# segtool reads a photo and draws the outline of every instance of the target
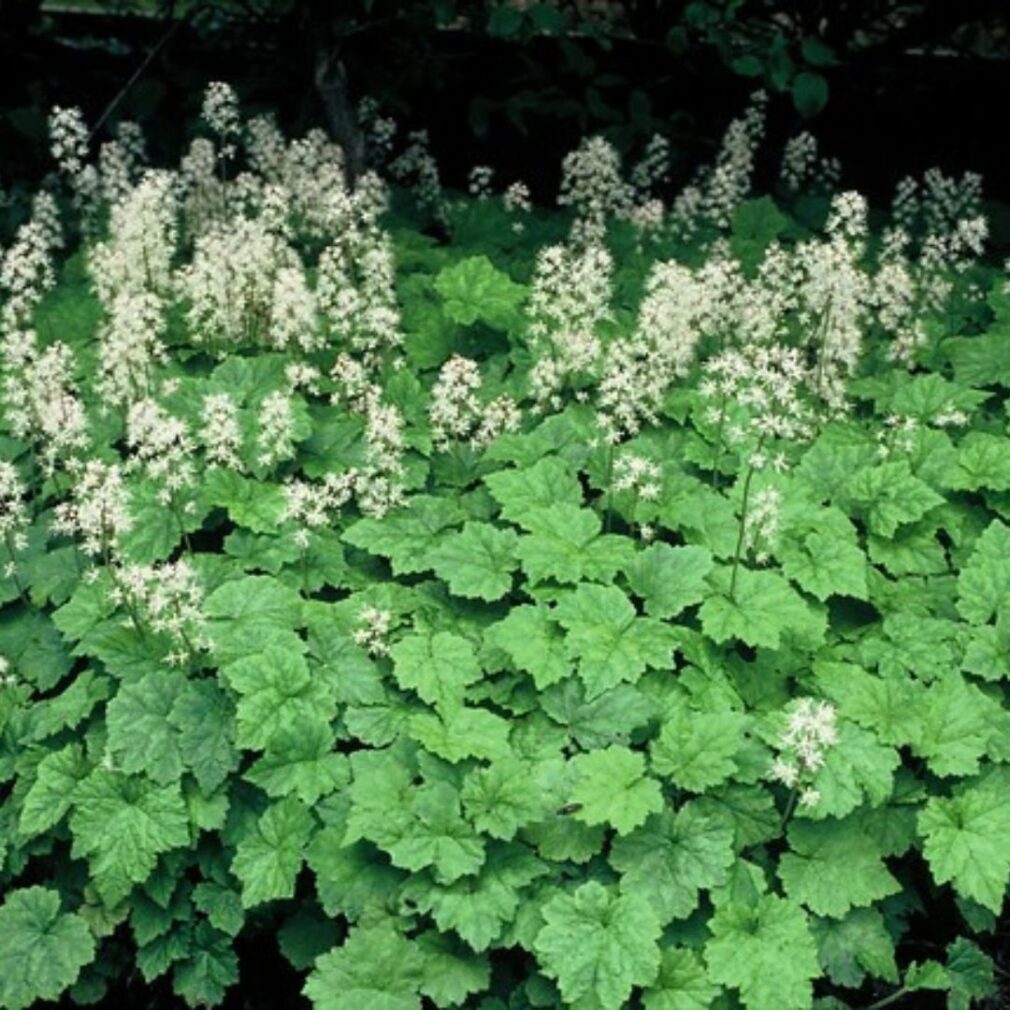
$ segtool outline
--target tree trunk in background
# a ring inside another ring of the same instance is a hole
[[[365,147],[363,135],[358,125],[355,107],[348,85],[346,69],[342,57],[343,38],[337,26],[332,5],[325,0],[311,0],[304,5],[303,36],[312,47],[314,88],[321,102],[330,136],[343,147],[345,158],[345,173],[348,185],[353,188],[365,165]]]

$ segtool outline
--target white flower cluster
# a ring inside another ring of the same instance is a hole
[[[140,469],[159,487],[158,498],[164,505],[175,505],[180,492],[196,484],[195,446],[185,423],[171,414],[154,399],[145,398],[133,402],[129,408],[126,424],[126,442],[133,455],[128,466]]]
[[[30,523],[30,516],[25,501],[26,489],[15,466],[8,461],[0,460],[0,535],[8,556],[6,561],[0,570],[7,579],[15,575],[16,569],[15,555],[25,549],[28,544],[26,531]]]
[[[718,425],[726,419],[726,407],[731,404],[743,408],[747,416],[746,421],[729,425],[726,432],[730,445],[753,441],[763,445],[769,440],[796,441],[808,438],[813,432],[814,415],[804,395],[809,379],[809,372],[798,349],[775,344],[729,348],[708,360],[704,367],[705,378],[698,389],[703,398],[719,400],[722,406],[712,410],[708,417],[710,423]],[[752,461],[758,470],[762,457]],[[781,468],[773,457],[773,469]]]
[[[358,615],[361,626],[352,632],[352,640],[372,657],[388,656],[390,651],[388,637],[392,627],[393,615],[389,610],[372,606],[364,606]]]
[[[295,417],[291,398],[286,392],[275,390],[267,395],[259,405],[257,444],[259,452],[257,459],[259,466],[267,468],[282,460],[289,459],[295,454]]]
[[[633,202],[634,190],[623,178],[620,156],[615,147],[600,135],[582,139],[577,149],[566,155],[562,163],[562,175],[558,201],[561,206],[572,206],[576,212],[576,224],[572,233],[586,243],[600,242],[605,234],[607,217],[627,214]]]
[[[392,151],[397,129],[396,121],[390,117],[383,116],[378,102],[367,96],[360,101],[357,112],[358,123],[364,135],[367,155],[372,165],[381,165],[387,161]]]
[[[787,192],[796,193],[806,190],[814,192],[832,192],[837,185],[842,171],[838,159],[820,156],[816,138],[806,130],[789,139],[785,146],[780,167],[780,181]]]
[[[860,265],[868,232],[866,200],[856,192],[843,192],[833,199],[826,227],[827,237],[802,243],[796,249],[796,279],[800,324],[805,330],[816,361],[813,391],[831,410],[840,411],[846,406],[845,388],[847,379],[856,369],[862,350],[862,337],[872,297],[870,278]]]
[[[97,169],[102,200],[107,206],[112,206],[124,199],[137,182],[146,159],[146,145],[142,131],[136,123],[125,121],[118,124],[115,139],[102,144],[99,152]]]
[[[486,165],[476,165],[471,168],[468,177],[468,191],[470,195],[481,200],[486,199],[492,195],[492,182],[494,175],[494,169]]]
[[[204,444],[207,459],[210,463],[238,471],[242,469],[242,463],[239,455],[243,441],[239,418],[239,409],[233,397],[226,392],[205,394],[201,408],[201,427],[200,436]]]
[[[108,557],[116,552],[118,539],[134,526],[129,507],[129,497],[121,469],[117,464],[107,463],[97,459],[88,459],[75,475],[69,499],[56,505],[53,527],[54,531],[80,539],[84,552],[94,557]]]
[[[657,263],[649,274],[635,330],[629,337],[616,340],[608,346],[597,392],[597,407],[599,423],[608,440],[614,442],[638,432],[643,424],[656,423],[668,389],[674,380],[685,373],[693,362],[696,346],[712,313],[712,296],[715,290],[700,274],[672,261]]]
[[[812,807],[821,799],[820,795],[810,782],[810,778],[824,765],[824,752],[838,743],[837,712],[830,703],[802,697],[796,703],[789,717],[787,727],[777,742],[778,755],[773,762],[770,772],[772,779],[781,782],[789,788],[798,790],[799,804]]]
[[[88,157],[89,133],[80,108],[54,106],[49,115],[48,125],[51,154],[62,172],[73,180],[82,170]]]
[[[178,245],[178,206],[173,173],[163,170],[152,170],[145,173],[137,185],[129,190],[111,206],[107,239],[89,248],[88,263],[91,277],[101,301],[107,308],[117,293],[124,290],[149,292],[167,299],[172,291],[172,264]]]
[[[154,368],[168,359],[163,343],[165,324],[163,303],[153,292],[124,289],[117,293],[107,308],[107,318],[100,331],[100,363],[98,387],[108,404],[127,405],[154,393]]]
[[[655,188],[669,181],[671,150],[669,140],[660,134],[654,134],[649,140],[642,156],[632,169],[630,176],[630,181],[639,202],[648,200]]]
[[[533,394],[538,403],[556,408],[560,403],[559,394],[569,376],[594,371],[601,353],[601,343],[596,331],[599,324],[611,316],[609,305],[612,291],[613,258],[605,246],[598,244],[589,244],[582,247],[559,244],[540,250],[535,263],[529,309],[531,320],[529,331],[539,351],[538,360],[531,372],[530,381]]]
[[[312,298],[305,285],[299,258],[283,238],[266,227],[262,220],[238,217],[210,227],[196,239],[192,261],[177,273],[178,292],[188,303],[187,316],[194,339],[208,343],[221,354],[237,346],[265,346],[283,350],[296,338],[301,346],[315,346],[314,321],[304,333],[298,328],[298,320],[305,321],[306,305]]]
[[[220,145],[220,154],[222,159],[227,161],[234,157],[236,150],[235,143],[241,131],[241,119],[237,96],[231,85],[224,82],[216,81],[208,84],[205,91],[201,113],[201,117],[216,136]]]
[[[59,467],[74,469],[79,455],[89,444],[87,417],[83,403],[77,394],[74,376],[74,357],[69,347],[56,341],[39,353],[32,331],[18,335],[7,335],[4,351],[8,368],[4,383],[5,415],[13,436],[34,443],[39,462],[48,476]]]
[[[117,568],[114,588],[110,592],[110,598],[115,605],[131,605],[146,619],[152,631],[169,636],[176,645],[184,647],[191,655],[198,649],[210,647],[203,607],[204,591],[193,565],[184,558],[175,561],[149,565],[126,564]],[[183,663],[187,654],[180,650],[168,657],[170,662]]]
[[[671,209],[672,220],[678,232],[686,237],[694,234],[703,223],[709,223],[722,230],[730,226],[734,212],[751,191],[756,150],[765,133],[767,97],[763,92],[755,92],[745,113],[729,125],[714,163],[700,170],[694,182],[683,190],[676,198]]]
[[[283,521],[291,521],[297,526],[293,540],[303,552],[309,545],[310,534],[314,530],[328,526],[331,521],[331,514],[337,511],[353,497],[358,479],[358,470],[352,469],[340,474],[326,474],[321,482],[316,483],[295,479],[286,482],[283,486],[285,498],[285,507],[281,517]]]
[[[744,539],[743,543],[747,550],[754,552],[755,560],[758,564],[766,563],[777,539],[781,524],[782,502],[782,493],[776,486],[769,485],[759,489],[751,496],[749,506],[744,519]]]
[[[655,501],[660,497],[662,473],[659,465],[645,457],[630,453],[625,453],[614,459],[611,486],[614,493],[631,492],[643,501]]]
[[[477,362],[458,355],[454,355],[443,364],[433,390],[429,414],[436,449],[445,450],[455,441],[465,440],[479,449],[504,432],[516,430],[521,422],[521,413],[515,401],[505,393],[484,405],[478,396],[482,383]]]
[[[427,207],[436,220],[444,221],[446,215],[445,202],[438,165],[430,149],[430,138],[427,130],[417,130],[408,135],[408,145],[404,150],[388,167],[392,176],[402,183],[413,182],[413,190],[420,204]]]
[[[341,239],[328,246],[319,257],[317,295],[324,322],[331,335],[341,341],[369,376],[378,369],[387,353],[398,348],[403,339],[400,327],[400,315],[395,292],[395,264],[391,241],[366,220],[359,227],[347,231]]]
[[[524,181],[515,181],[508,186],[503,195],[503,204],[505,208],[515,219],[512,223],[512,229],[517,234],[521,234],[525,229],[524,217],[532,211],[532,197],[529,188]]]

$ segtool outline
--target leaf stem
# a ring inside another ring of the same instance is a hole
[[[719,469],[723,448],[723,439],[726,416],[727,394],[724,390],[720,399],[719,420],[716,433],[716,437],[712,463],[712,483],[713,489],[718,489],[720,481],[720,473]]]
[[[19,596],[24,604],[29,607],[31,606],[24,587],[18,574],[17,567],[16,555],[9,530],[5,530],[4,535],[5,546],[9,557],[9,569],[11,577]]]
[[[904,985],[899,989],[867,1006],[862,1010],[880,1010],[895,1003],[902,998],[910,991]]]
[[[607,462],[605,475],[606,491],[604,507],[604,532],[608,534],[611,530],[612,505],[613,491],[613,480],[614,446],[613,442],[608,442]]]
[[[746,527],[747,514],[752,480],[756,467],[752,461],[748,466],[744,482],[739,530],[733,559],[729,593],[730,601],[735,601],[735,591],[739,564],[742,553]],[[760,454],[765,442],[766,434],[762,434],[755,450],[754,456]]]

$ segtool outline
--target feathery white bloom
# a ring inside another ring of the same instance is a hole
[[[275,391],[266,396],[260,405],[259,414],[259,431],[257,437],[257,445],[259,449],[258,463],[262,467],[268,467],[281,460],[291,458],[294,454],[295,419],[290,398],[285,392]]]
[[[51,154],[62,172],[72,178],[80,173],[87,158],[88,150],[88,130],[80,109],[76,107],[66,107],[54,106],[49,115],[48,125]]]
[[[194,460],[195,446],[184,422],[171,414],[153,399],[145,397],[131,404],[127,415],[126,442],[133,454],[129,466],[142,469],[151,480],[160,485],[158,499],[165,504],[173,503],[178,492],[195,484],[196,472]]]
[[[227,392],[208,394],[204,396],[201,411],[201,437],[204,443],[208,462],[239,471],[242,467],[239,453],[242,443],[242,437],[239,421],[238,408],[234,400]]]
[[[179,644],[194,648],[210,647],[206,637],[206,622],[203,611],[204,590],[195,570],[188,560],[180,559],[173,562],[163,562],[152,565],[127,564],[118,568],[115,587],[110,591],[111,599],[118,604],[129,602],[141,612],[154,632],[166,634]]]
[[[221,146],[222,159],[229,160],[235,154],[235,142],[241,130],[241,121],[237,96],[231,85],[225,82],[215,81],[208,84],[204,94],[201,117],[216,135]]]
[[[492,193],[491,185],[494,174],[494,169],[485,165],[472,166],[468,176],[468,191],[471,196],[480,199],[487,199]]]
[[[388,641],[388,636],[391,629],[393,614],[388,610],[371,606],[365,606],[360,611],[358,617],[361,626],[352,633],[353,642],[374,657],[385,656],[389,655],[390,649]]]
[[[16,571],[16,554],[28,546],[26,530],[30,524],[30,517],[25,501],[26,489],[14,464],[0,459],[0,539],[8,556],[0,569],[5,577],[11,577]]]
[[[122,405],[150,395],[153,385],[153,370],[168,359],[163,343],[165,324],[165,307],[157,295],[149,291],[125,288],[116,294],[108,308],[108,316],[99,333],[99,353],[100,365],[98,387],[104,398],[111,404]]]
[[[172,172],[153,170],[146,173],[136,187],[132,188],[111,208],[109,238],[91,248],[88,258],[89,270],[100,299],[107,309],[119,292],[126,290],[134,292],[149,291],[165,298],[172,291],[172,261],[176,251],[178,238],[177,216],[178,209]]]
[[[53,527],[56,532],[79,538],[86,553],[96,557],[116,548],[117,539],[134,526],[129,507],[129,497],[120,467],[97,459],[86,460],[75,476],[70,499],[56,505]]]

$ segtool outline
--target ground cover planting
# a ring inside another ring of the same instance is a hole
[[[340,151],[320,131],[287,140],[267,116],[245,117],[230,86],[213,83],[187,154],[171,169],[147,164],[142,131],[127,122],[99,145],[74,108],[51,113],[55,174],[0,257],[3,341],[0,429],[0,1008],[22,1010],[53,999],[84,1005],[147,992],[154,1006],[215,1006],[236,998],[252,969],[237,953],[250,938],[280,953],[297,982],[283,1005],[343,1010],[437,1007],[695,1010],[996,1006],[1009,964],[1004,906],[1010,874],[1010,286],[988,255],[980,179],[931,173],[901,183],[890,207],[871,209],[807,133],[790,142],[766,193],[755,186],[766,104],[760,93],[728,128],[716,159],[674,192],[662,136],[624,162],[603,137],[589,137],[564,160],[556,208],[535,206],[524,183],[475,166],[467,194],[444,189],[423,132],[405,135],[371,103],[360,108],[370,167],[351,180]]]

